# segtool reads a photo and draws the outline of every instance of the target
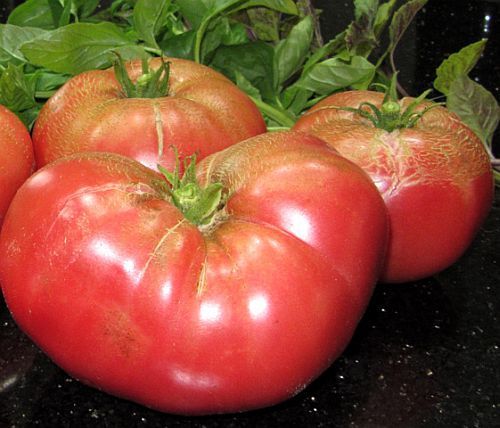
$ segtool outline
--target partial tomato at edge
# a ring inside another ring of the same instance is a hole
[[[25,180],[30,176],[34,169],[34,158],[31,138],[26,127],[16,115],[4,106],[0,105],[0,226],[11,201],[15,193]]]

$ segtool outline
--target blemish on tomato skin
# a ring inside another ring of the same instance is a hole
[[[106,346],[111,346],[118,354],[126,359],[132,359],[138,355],[143,347],[144,338],[137,327],[133,323],[128,315],[121,310],[117,309],[114,310],[110,310],[105,313],[101,332]]]

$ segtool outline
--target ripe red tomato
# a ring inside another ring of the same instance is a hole
[[[385,282],[403,282],[430,276],[448,267],[459,258],[471,242],[490,209],[493,195],[493,181],[489,158],[480,141],[470,129],[460,121],[458,117],[443,107],[436,107],[427,111],[413,127],[398,129],[391,132],[377,128],[367,119],[356,113],[339,109],[338,107],[358,108],[362,103],[368,102],[380,108],[385,95],[370,91],[350,91],[332,95],[316,105],[297,122],[294,129],[310,133],[326,141],[344,156],[359,165],[370,175],[386,202],[390,219],[390,238],[386,264],[382,277]],[[405,98],[400,101],[402,110],[412,102],[413,98]],[[431,104],[427,102],[418,107],[420,111]]]
[[[222,183],[222,201],[210,223],[198,226],[188,221],[181,211],[162,195],[157,173],[128,158],[108,153],[82,153],[58,160],[35,173],[19,191],[11,206],[0,237],[0,279],[7,304],[18,324],[58,365],[83,382],[162,411],[187,414],[233,412],[271,405],[294,395],[319,375],[345,348],[369,300],[381,266],[387,233],[387,213],[382,199],[367,174],[314,137],[290,132],[260,135],[208,157],[199,164],[197,175],[202,186],[215,182]]]
[[[30,176],[34,169],[34,159],[32,143],[30,136],[27,129],[18,117],[4,106],[0,105],[0,225],[1,225],[5,214],[14,195],[17,190],[26,179]]]
[[[168,95],[154,98],[127,98],[112,69],[85,72],[72,78],[49,99],[42,109],[34,127],[33,142],[38,166],[44,165],[62,156],[83,151],[102,151],[118,153],[135,159],[154,170],[159,163],[170,169],[174,166],[175,156],[172,146],[176,146],[181,157],[197,153],[199,159],[244,139],[265,132],[266,128],[262,115],[247,95],[221,74],[207,67],[188,60],[169,58],[170,67]],[[136,81],[142,73],[141,60],[125,64],[131,79]],[[150,60],[151,69],[159,69],[161,62],[160,57]]]

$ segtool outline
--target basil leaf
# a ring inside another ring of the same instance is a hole
[[[265,42],[258,41],[239,45],[231,46],[222,46],[216,50],[214,57],[209,65],[226,75],[234,81],[236,81],[236,73],[240,73],[244,77],[254,86],[258,89],[261,95],[265,99],[273,99],[277,96],[273,84],[273,65],[274,49]]]
[[[165,1],[151,0],[138,0],[133,11],[133,22],[139,38],[145,41],[148,46],[155,48],[159,47],[156,41],[156,35],[158,34],[162,27],[166,25],[166,20],[171,4],[170,0]]]
[[[15,8],[8,16],[7,23],[12,25],[33,27],[45,29],[53,29],[54,27],[53,17],[51,11],[48,0],[27,0]]]
[[[356,84],[361,84],[365,85],[365,82],[372,80],[376,70],[375,66],[362,56],[353,56],[350,61],[346,61],[337,57],[329,59],[315,65],[297,84],[301,88],[309,90],[322,95],[327,95],[337,90],[347,88]]]
[[[426,4],[428,0],[410,0],[398,9],[393,16],[389,29],[390,46],[390,50],[394,50],[418,11]]]
[[[74,23],[46,33],[35,40],[22,45],[20,50],[31,63],[60,73],[77,74],[87,70],[111,66],[110,51],[117,50],[125,60],[144,55],[144,50],[135,44],[136,41],[127,35],[117,26],[109,22],[103,22],[98,24],[84,23]]]
[[[0,80],[0,103],[15,112],[18,112],[32,107],[36,104],[34,94],[34,82],[27,79],[23,72],[23,66],[14,66],[13,64],[9,64],[7,68],[1,73]]]
[[[86,18],[90,16],[97,8],[99,4],[99,0],[72,0],[73,5],[76,11],[76,14],[81,18]]]
[[[388,23],[391,16],[393,10],[396,4],[396,0],[389,0],[389,1],[379,6],[377,13],[374,20],[373,29],[376,38],[379,38]]]
[[[298,15],[298,9],[295,1],[289,0],[250,0],[245,2],[239,7],[235,10],[248,9],[254,7],[265,7],[272,10],[283,13],[293,15]]]
[[[450,85],[447,98],[447,108],[456,113],[464,123],[466,123],[483,142],[489,147],[491,147],[493,135],[500,119],[500,109],[498,103],[493,95],[481,85],[464,75],[454,78]]]
[[[436,71],[437,76],[434,82],[434,88],[442,93],[446,95],[449,93],[450,87],[454,80],[459,77],[468,75],[476,64],[484,50],[487,40],[485,39],[471,44],[461,49],[459,52],[451,54],[448,58],[443,61]]]
[[[194,56],[193,47],[196,34],[194,30],[191,30],[184,33],[166,38],[159,43],[161,49],[164,55],[168,56],[181,58],[193,60]]]
[[[25,60],[24,56],[19,49],[22,44],[35,39],[45,33],[46,31],[42,29],[29,27],[23,27],[10,24],[0,24],[0,64],[5,64],[8,62],[18,63],[26,61]]]
[[[258,100],[262,100],[262,97],[259,90],[242,74],[238,71],[234,71],[235,81],[235,82],[240,89],[241,89],[246,93],[253,98]]]
[[[280,16],[278,12],[261,7],[255,7],[257,8],[252,8],[247,11],[247,15],[250,22],[250,27],[252,32],[258,40],[273,42],[278,42],[280,38]]]
[[[377,12],[378,7],[379,3],[379,0],[354,0],[354,8],[355,20],[359,20],[364,16],[368,17],[370,21],[374,21],[373,20]]]
[[[276,80],[274,84],[276,89],[299,70],[308,54],[313,37],[314,29],[313,20],[311,16],[307,16],[292,28],[288,36],[277,45],[275,49],[274,62],[275,70],[274,75]]]

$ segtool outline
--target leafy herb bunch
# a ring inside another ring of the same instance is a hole
[[[394,59],[395,49],[414,17],[429,0],[353,0],[354,20],[331,40],[322,41],[318,17],[320,13],[309,0],[120,0],[104,2],[97,0],[27,0],[11,11],[6,24],[0,24],[0,102],[18,114],[29,127],[33,123],[44,101],[70,77],[86,70],[110,67],[117,54],[126,59],[163,55],[190,59],[209,66],[225,74],[252,97],[263,113],[270,128],[290,127],[302,112],[333,92],[349,89],[367,89],[378,83],[388,85],[397,68]],[[493,95],[467,76],[485,49],[486,40],[481,40],[466,47],[444,60],[436,72],[435,89],[446,97],[447,107],[458,114],[480,137],[495,163],[492,151],[492,138],[500,117],[499,106]]]

